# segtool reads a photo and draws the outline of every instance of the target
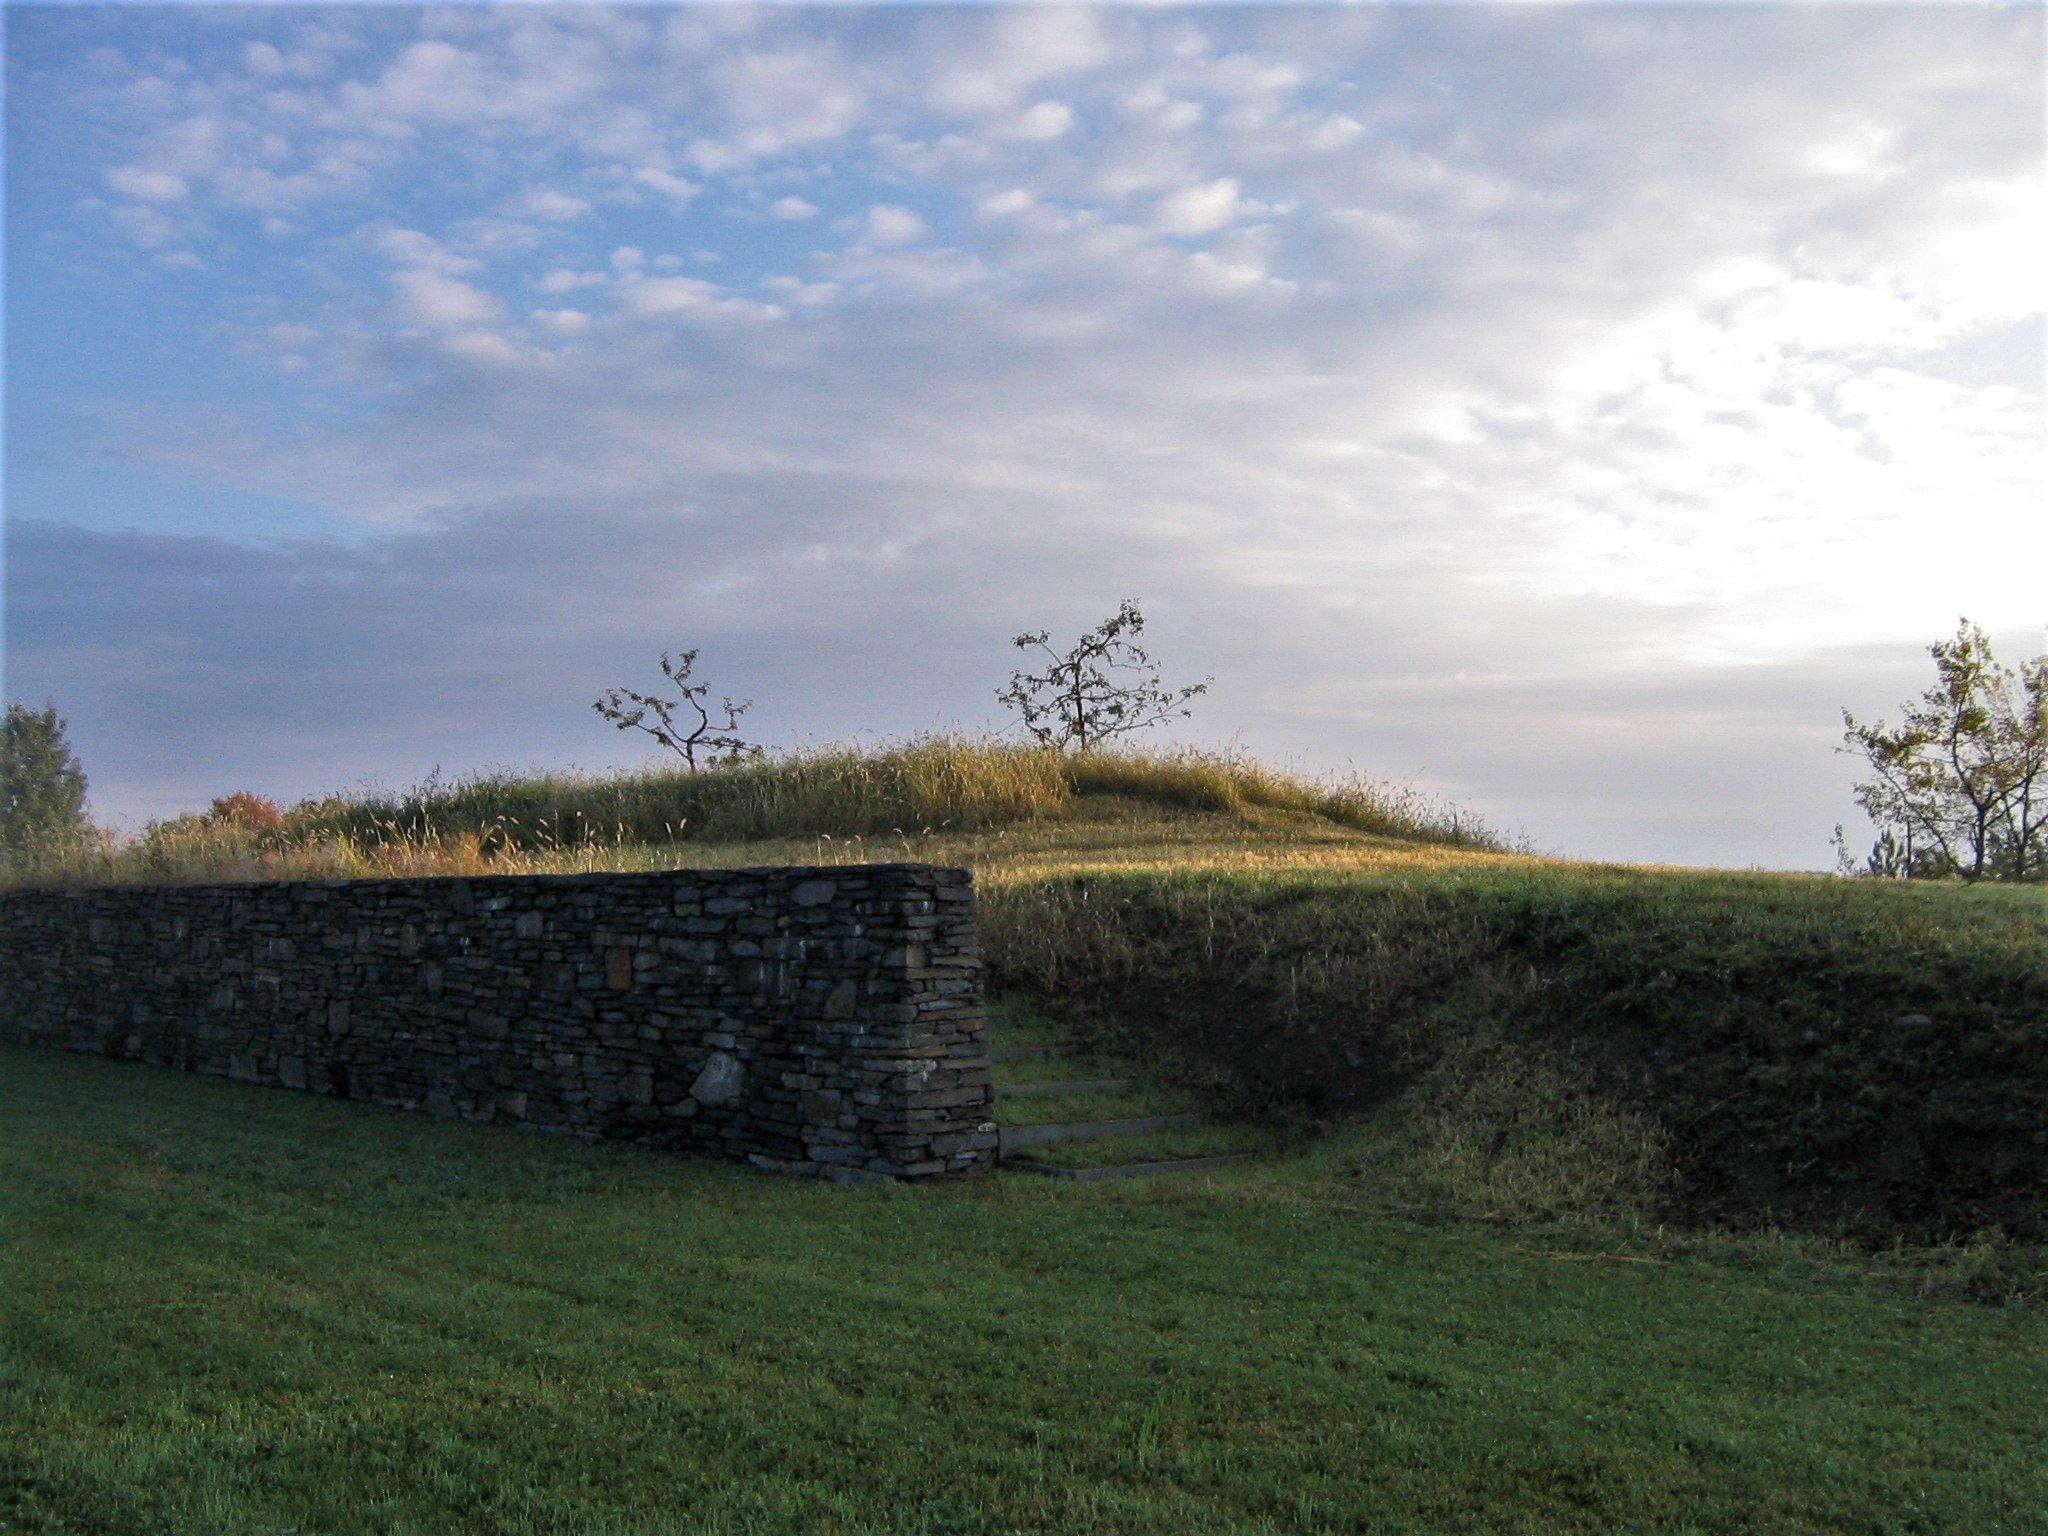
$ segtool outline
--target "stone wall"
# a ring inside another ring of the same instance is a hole
[[[992,1158],[995,1144],[970,876],[965,871],[897,864],[593,875],[17,890],[0,893],[0,1038],[453,1116],[709,1153],[790,1171],[917,1176],[964,1169]]]

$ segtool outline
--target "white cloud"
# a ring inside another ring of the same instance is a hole
[[[475,286],[433,270],[417,269],[398,272],[391,278],[397,297],[394,311],[402,322],[435,326],[457,326],[481,323],[495,318],[502,308],[493,296]]]
[[[702,189],[698,184],[660,168],[646,167],[637,171],[633,178],[636,184],[649,188],[680,206],[686,205],[694,199]]]
[[[552,188],[539,187],[527,190],[513,205],[515,212],[524,217],[553,222],[579,219],[591,212],[591,204],[585,200]]]
[[[481,92],[484,73],[479,58],[442,39],[429,39],[412,44],[383,74],[381,81],[384,108],[400,116],[457,115],[473,109],[473,103]]]
[[[1193,285],[1201,290],[1220,295],[1239,294],[1261,289],[1292,290],[1294,283],[1274,280],[1262,262],[1252,257],[1229,258],[1207,251],[1196,251],[1189,256],[1188,269]]]
[[[2039,168],[2018,175],[1960,178],[1947,189],[1940,229],[1926,241],[1912,275],[1899,275],[1945,318],[1941,330],[1950,335],[1987,324],[2040,315],[2042,306],[2041,253],[2048,250],[2048,187]]]
[[[1364,135],[1367,131],[1364,125],[1348,114],[1338,112],[1311,117],[1301,125],[1301,142],[1305,148],[1318,152],[1328,152],[1342,149]]]
[[[553,122],[600,88],[603,79],[595,48],[562,28],[537,20],[514,20],[500,47],[465,48],[438,36],[410,44],[371,84],[348,82],[338,91],[338,105],[349,117],[375,131],[391,132],[422,124],[537,125]]]
[[[462,279],[462,275],[480,272],[484,265],[479,259],[451,250],[437,239],[418,230],[386,228],[371,233],[370,243],[376,251],[399,268],[390,277],[393,290],[392,316],[401,325],[447,329],[477,326],[498,318],[503,307],[493,294]],[[473,338],[463,344],[475,356],[481,343]]]
[[[999,10],[976,29],[981,34],[970,43],[956,26],[939,31],[933,52],[939,56],[927,86],[929,99],[943,110],[985,115],[1013,107],[1024,94],[1045,81],[1101,68],[1115,53],[1100,12],[1077,7],[1018,7]]]
[[[1201,77],[1208,90],[1244,105],[1267,102],[1295,91],[1305,80],[1304,66],[1293,61],[1245,51],[1219,57],[1204,70]]]
[[[994,218],[1005,218],[1021,213],[1035,205],[1036,199],[1030,191],[1022,188],[1011,188],[1004,191],[987,195],[980,200],[978,207],[984,215]]]
[[[696,278],[680,276],[632,280],[620,289],[623,307],[631,314],[649,319],[680,316],[772,320],[782,317],[782,309],[737,297],[718,285]]]
[[[830,282],[808,282],[786,275],[780,275],[765,280],[763,285],[766,289],[779,295],[785,302],[804,307],[814,307],[828,304],[839,298],[845,291],[841,284]]]
[[[1240,186],[1235,178],[1221,178],[1208,183],[1180,188],[1159,200],[1154,212],[1154,226],[1167,234],[1191,237],[1212,233],[1242,218],[1247,210],[1240,196]]]
[[[557,268],[546,273],[535,285],[540,291],[550,294],[561,294],[585,287],[601,285],[610,280],[607,274],[598,272],[579,272],[564,268]]]
[[[473,329],[456,329],[448,332],[439,339],[438,350],[441,355],[466,363],[494,369],[516,368],[531,361],[531,356],[508,338],[487,330]]]
[[[166,203],[178,201],[187,195],[189,188],[184,178],[168,172],[135,166],[124,166],[111,169],[105,175],[106,184],[114,191],[149,202]]]
[[[776,219],[787,221],[801,221],[815,217],[820,212],[816,205],[798,196],[788,195],[776,200],[769,205],[769,213]]]
[[[1812,139],[1800,149],[1795,162],[1814,175],[1863,183],[1881,182],[1904,170],[1892,157],[1898,138],[1896,130],[1882,122],[1859,114],[1832,125],[1821,135]]]
[[[373,233],[372,242],[377,252],[393,262],[425,268],[444,273],[473,272],[481,269],[481,262],[448,250],[439,240],[420,231],[398,228],[387,228]]]
[[[1055,101],[1041,101],[1033,105],[1002,126],[998,137],[1015,142],[1039,142],[1060,138],[1074,128],[1075,118],[1072,109],[1064,103]]]
[[[624,301],[628,309],[640,315],[664,315],[690,310],[707,310],[724,301],[726,297],[718,285],[703,280],[686,277],[641,280],[624,290]]]
[[[181,230],[177,224],[156,208],[132,205],[113,208],[108,215],[113,223],[136,244],[147,250],[158,250],[175,243],[181,238]]]
[[[173,122],[158,138],[150,158],[157,167],[189,177],[201,177],[214,172],[229,151],[230,129],[216,116],[202,111]]]
[[[958,250],[923,247],[895,248],[860,245],[840,253],[822,253],[812,259],[820,274],[858,294],[933,301],[957,295],[980,286],[989,278],[989,268],[981,259]]]
[[[713,61],[706,82],[721,98],[724,119],[719,132],[696,139],[688,150],[692,162],[705,174],[722,174],[794,149],[835,140],[854,130],[868,104],[863,83],[836,48],[807,41],[764,48],[742,48]]]
[[[868,208],[860,226],[860,238],[869,245],[888,247],[911,244],[926,238],[930,232],[926,221],[912,210],[896,205],[876,205]]]

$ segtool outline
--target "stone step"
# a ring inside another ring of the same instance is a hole
[[[1203,1123],[1207,1118],[1199,1112],[1083,1122],[1070,1122],[1001,1128],[999,1132],[999,1157],[1007,1157],[1014,1149],[1027,1146],[1176,1128]]]
[[[1222,1155],[1092,1167],[1069,1168],[1023,1159],[1007,1159],[1002,1166],[1008,1170],[1050,1177],[1093,1180],[1191,1172],[1254,1160],[1259,1155],[1253,1151]]]
[[[1133,1080],[1129,1078],[1107,1079],[1031,1084],[996,1085],[996,1098],[1023,1097],[1038,1097],[1065,1094],[1100,1093],[1116,1093],[1129,1089]]]

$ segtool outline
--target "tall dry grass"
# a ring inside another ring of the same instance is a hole
[[[1069,754],[981,739],[937,735],[884,746],[823,748],[690,771],[664,764],[613,774],[495,771],[393,793],[355,792],[301,802],[276,825],[198,813],[154,823],[136,837],[79,839],[4,872],[12,883],[375,877],[402,874],[516,873],[642,867],[653,857],[688,858],[682,848],[824,839],[855,843],[883,838],[892,850],[1012,826],[1119,817],[1192,815],[1320,817],[1338,826],[1410,841],[1478,848],[1498,847],[1498,839],[1470,817],[1414,794],[1361,779],[1330,783],[1284,772],[1242,757],[1200,752],[1099,751]]]
[[[958,831],[1058,814],[1067,796],[1057,768],[1042,755],[964,739],[931,738],[878,749],[830,748],[690,770],[662,764],[606,776],[544,771],[484,773],[447,785],[430,784],[401,794],[337,796],[295,807],[287,821],[295,832],[346,837],[362,845],[431,833],[473,832],[487,848],[547,852],[594,843],[643,844]]]
[[[500,772],[388,796],[339,797],[295,808],[288,821],[295,831],[349,836],[362,844],[429,831],[475,833],[489,845],[548,850],[604,838],[625,842],[707,842],[961,832],[1073,815],[1083,800],[1117,797],[1168,810],[1223,814],[1267,810],[1319,815],[1347,827],[1410,839],[1494,848],[1499,840],[1473,817],[1415,793],[1361,779],[1326,782],[1273,769],[1248,758],[1189,750],[1165,753],[1130,750],[1066,753],[982,739],[935,735],[894,745],[814,749],[691,771],[662,765],[611,775]]]

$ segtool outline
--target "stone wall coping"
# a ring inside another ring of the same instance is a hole
[[[688,875],[721,878],[748,876],[794,881],[879,875],[935,876],[939,885],[973,884],[971,868],[906,861],[890,861],[839,865],[678,866],[650,870],[514,873],[467,875],[344,877],[322,879],[26,883],[0,886],[0,903],[15,895],[99,894],[134,891],[250,891],[303,889],[449,889],[463,885],[509,888],[528,885],[556,888],[603,885],[626,880],[654,880]]]

